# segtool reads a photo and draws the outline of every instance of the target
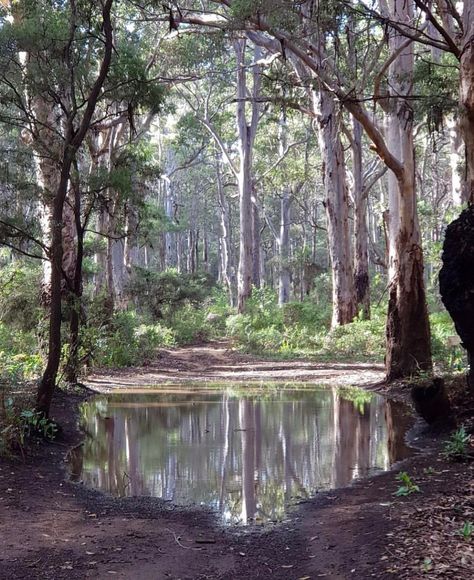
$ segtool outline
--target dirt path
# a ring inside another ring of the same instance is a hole
[[[383,380],[383,366],[367,363],[340,363],[324,364],[304,360],[280,361],[263,360],[254,356],[240,354],[232,351],[228,343],[219,342],[176,349],[162,349],[156,361],[145,367],[113,371],[109,370],[89,375],[87,385],[97,391],[106,392],[114,388],[150,386],[162,384],[204,381],[214,382],[235,381],[246,383],[280,381],[290,381],[313,382],[319,384],[346,385],[372,385]]]
[[[393,508],[394,473],[388,473],[361,482],[350,488],[324,493],[298,507],[284,523],[238,533],[218,526],[209,511],[174,508],[154,498],[115,499],[67,481],[64,460],[68,450],[81,439],[76,427],[75,409],[81,398],[58,393],[53,414],[65,427],[57,444],[43,444],[25,461],[0,462],[0,579],[35,579],[124,578],[132,580],[179,579],[223,580],[284,579],[292,580],[393,578],[386,550],[394,531],[406,512],[403,501]],[[301,361],[277,364],[229,353],[223,344],[163,352],[157,362],[147,368],[92,376],[87,384],[102,392],[117,385],[132,386],[192,380],[285,380],[290,379],[361,384],[381,379],[381,369],[365,365],[318,365]],[[433,461],[428,455],[415,461],[419,472]],[[400,572],[395,578],[418,578],[416,573],[405,577]]]

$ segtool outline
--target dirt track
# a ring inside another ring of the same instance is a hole
[[[313,382],[319,384],[346,385],[362,386],[375,384],[383,380],[383,366],[369,363],[341,363],[323,364],[304,360],[278,361],[263,360],[253,356],[239,354],[232,351],[227,343],[213,343],[177,349],[162,349],[157,360],[148,366],[93,374],[88,377],[87,385],[95,390],[103,392],[119,387],[128,387],[151,386],[166,383],[177,383],[203,381],[215,382],[234,381],[245,383],[281,381],[290,381]]]

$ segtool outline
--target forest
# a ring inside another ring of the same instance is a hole
[[[442,0],[0,0],[0,486],[0,578],[188,578],[192,579],[469,578],[474,562],[474,1]]]

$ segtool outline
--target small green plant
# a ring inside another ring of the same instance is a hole
[[[474,535],[474,523],[470,521],[465,521],[462,526],[458,533],[462,536],[464,540],[469,541],[471,540]]]
[[[427,573],[431,571],[433,567],[433,563],[431,558],[427,557],[425,557],[423,561],[422,567],[424,573]]]
[[[444,455],[449,459],[455,461],[465,460],[468,455],[468,449],[470,441],[470,436],[463,425],[458,430],[453,433],[444,445]]]
[[[24,436],[29,437],[36,435],[40,435],[46,439],[53,440],[57,433],[57,425],[53,422],[45,417],[40,412],[29,409],[25,409],[20,414],[20,422],[23,430]]]
[[[416,492],[420,492],[419,486],[414,483],[411,478],[407,472],[402,471],[396,476],[396,480],[400,482],[401,484],[397,490],[394,495],[398,497],[404,497]]]

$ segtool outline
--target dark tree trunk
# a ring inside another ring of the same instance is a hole
[[[70,334],[69,339],[69,355],[65,370],[65,375],[67,382],[74,384],[78,382],[79,364],[79,335],[81,319],[82,281],[82,274],[84,251],[84,236],[86,224],[82,227],[81,220],[81,193],[79,184],[75,183],[74,188],[75,200],[74,213],[76,229],[77,243],[77,249],[75,259],[75,270],[70,292],[70,304],[71,308],[70,315],[69,330]]]
[[[53,210],[51,218],[51,243],[51,260],[52,264],[51,279],[51,292],[49,330],[48,359],[46,368],[39,386],[37,394],[36,409],[45,416],[48,417],[60,362],[61,350],[61,318],[62,314],[61,297],[63,246],[62,239],[62,220],[64,203],[66,198],[69,175],[72,159],[67,159],[63,164],[59,186],[53,202]]]
[[[105,40],[104,54],[98,75],[90,91],[81,121],[76,130],[74,126],[76,112],[70,114],[66,121],[66,127],[60,177],[59,183],[52,202],[53,209],[51,219],[51,244],[50,253],[52,267],[51,278],[51,294],[49,332],[49,347],[47,364],[37,391],[36,410],[46,417],[49,415],[52,398],[55,389],[61,354],[61,327],[62,307],[61,298],[63,247],[62,224],[64,206],[67,194],[70,173],[76,154],[84,139],[89,128],[102,88],[110,67],[113,45],[113,33],[111,19],[111,11],[113,0],[106,0],[102,11]]]
[[[445,306],[454,322],[456,330],[462,341],[462,345],[467,351],[469,366],[468,382],[470,389],[474,394],[474,206],[471,205],[461,213],[461,215],[448,226],[444,242],[442,258],[443,264],[439,276],[440,291],[442,300]]]

